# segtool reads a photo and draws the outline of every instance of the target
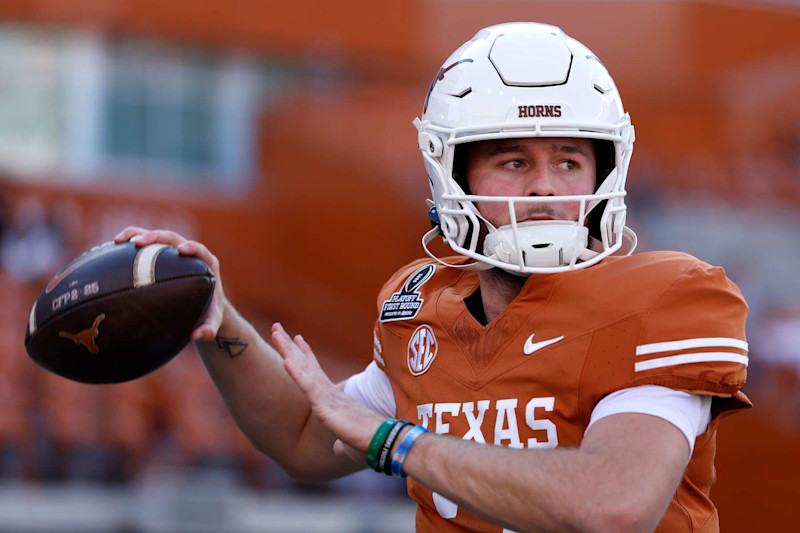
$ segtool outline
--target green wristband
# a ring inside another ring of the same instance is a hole
[[[369,467],[376,471],[380,471],[378,468],[378,456],[381,448],[391,430],[398,421],[391,418],[384,421],[379,427],[375,433],[368,447],[366,454],[366,462]]]

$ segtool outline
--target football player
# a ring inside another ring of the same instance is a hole
[[[385,473],[409,477],[409,494],[418,502],[417,531],[719,531],[718,516],[708,495],[713,481],[717,425],[722,417],[751,405],[741,391],[748,359],[744,327],[747,307],[737,287],[718,269],[680,252],[631,253],[637,238],[625,225],[625,182],[635,134],[606,66],[589,50],[554,26],[517,22],[486,28],[452,54],[436,73],[415,126],[433,197],[430,214],[434,226],[422,243],[441,235],[458,256],[424,258],[400,269],[384,286],[378,298],[373,360],[364,371],[338,386],[329,381],[302,336],[291,337],[276,323],[270,347],[224,298],[217,259],[202,245],[169,232],[126,228],[116,240],[138,239],[139,246],[162,241],[207,261],[219,279],[208,319],[192,335],[235,420],[258,448],[278,461],[289,473],[307,479],[328,479],[368,466]],[[226,358],[227,338],[247,345],[242,356]]]

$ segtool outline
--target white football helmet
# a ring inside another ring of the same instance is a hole
[[[606,68],[590,50],[555,26],[535,23],[508,23],[485,28],[451,55],[439,70],[431,83],[421,118],[414,121],[418,131],[418,144],[423,156],[433,195],[431,217],[435,227],[423,237],[423,245],[430,256],[427,245],[439,232],[454,251],[479,261],[462,267],[477,270],[498,267],[515,274],[550,273],[588,267],[621,248],[623,235],[631,241],[630,254],[636,244],[636,236],[625,224],[625,181],[634,141],[634,131],[614,83]],[[598,160],[597,188],[594,194],[577,196],[517,197],[476,196],[465,192],[453,174],[456,145],[484,140],[529,137],[589,138],[613,143],[613,152],[604,171]],[[516,204],[573,202],[581,205],[578,221],[539,221],[517,222]],[[506,203],[510,212],[510,225],[496,228],[482,217],[475,205],[476,201]],[[481,220],[485,228],[481,239]]]

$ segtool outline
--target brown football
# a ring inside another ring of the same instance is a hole
[[[31,309],[25,340],[26,349],[31,358],[45,369],[72,380],[88,383],[117,383],[132,380],[153,371],[173,358],[189,342],[191,333],[202,320],[213,296],[215,279],[209,267],[197,258],[180,255],[175,247],[153,244],[139,248],[132,243],[107,243],[89,250],[59,271],[43,290]]]

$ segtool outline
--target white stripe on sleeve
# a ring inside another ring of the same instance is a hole
[[[730,362],[742,364],[748,366],[749,360],[747,356],[726,352],[703,352],[699,353],[682,354],[678,355],[661,357],[634,363],[635,372],[640,372],[652,369],[691,363],[708,362]]]
[[[654,343],[636,346],[636,353],[637,356],[663,352],[676,351],[687,349],[714,347],[730,347],[748,351],[748,343],[739,339],[723,337],[710,337],[708,338],[698,338]]]
[[[352,376],[345,382],[344,391],[347,395],[355,399],[372,410],[376,411],[387,417],[394,417],[396,413],[396,405],[392,386],[386,375],[373,360],[362,372]]]
[[[616,414],[627,413],[647,414],[661,418],[675,425],[685,435],[690,447],[690,457],[693,452],[696,437],[706,431],[708,424],[711,420],[711,407],[712,397],[705,395],[695,395],[655,385],[642,385],[617,391],[603,398],[595,407],[592,413],[588,428],[600,419]]]

